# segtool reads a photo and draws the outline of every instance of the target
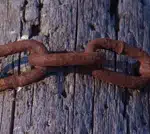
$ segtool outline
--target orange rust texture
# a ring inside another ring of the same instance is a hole
[[[88,52],[93,52],[97,50],[98,49],[105,49],[113,51],[119,54],[127,55],[128,56],[134,58],[140,62],[140,67],[139,72],[141,76],[138,77],[125,75],[120,73],[114,72],[107,70],[102,70],[104,69],[98,70],[94,70],[92,73],[94,77],[98,79],[103,81],[112,83],[118,85],[122,87],[133,88],[133,89],[142,87],[150,81],[150,57],[146,52],[139,48],[135,48],[122,41],[109,39],[107,38],[100,38],[98,39],[92,40],[92,41],[88,43],[88,45],[85,51]]]
[[[149,80],[150,80],[149,78],[141,77],[131,76],[125,75],[121,73],[115,72],[109,70],[103,69],[99,70],[94,70],[92,73],[93,76],[97,79],[99,79],[105,82],[107,82],[118,85],[118,86],[123,87],[135,89],[139,89],[143,87],[147,84],[148,84]]]
[[[62,66],[79,65],[88,65],[95,64],[97,63],[102,64],[103,60],[102,56],[99,53],[95,52],[88,53],[78,52],[71,52],[73,53],[69,53],[53,54],[48,54],[42,55],[36,54],[29,56],[29,63],[35,66]]]
[[[131,47],[127,45],[124,47],[123,54],[124,54],[133,58],[134,58],[140,62],[140,65],[139,72],[141,75],[141,76],[145,77],[149,78],[148,77],[150,78],[150,57],[146,52],[139,48],[137,48]]]
[[[109,39],[107,38],[98,38],[100,39],[96,39],[89,42],[85,52],[78,52],[55,54],[48,54],[47,50],[42,43],[34,40],[26,40],[5,44],[7,45],[0,45],[0,56],[5,56],[19,52],[25,51],[27,50],[30,52],[29,61],[30,64],[35,66],[35,68],[31,72],[25,73],[19,76],[15,75],[2,79],[0,79],[0,90],[3,90],[9,88],[15,88],[19,86],[22,86],[30,84],[38,81],[44,77],[47,70],[47,66],[53,67],[56,66],[82,65],[88,65],[90,69],[91,67],[92,69],[92,73],[95,78],[118,85],[122,87],[133,88],[133,89],[138,88],[144,87],[149,81],[150,79],[150,56],[145,52],[141,49],[132,47],[130,46],[126,43],[122,41]],[[105,49],[113,51],[119,54],[127,55],[128,56],[137,59],[140,63],[140,67],[139,72],[141,76],[131,76],[125,75],[121,73],[116,72],[112,72],[112,71],[100,68],[101,69],[97,70],[97,66],[96,64],[100,63],[101,65],[104,61],[104,59],[100,53],[94,52],[98,49]],[[95,69],[94,71],[93,66]]]
[[[10,88],[15,88],[20,86],[24,86],[30,84],[34,82],[36,82],[43,78],[43,77],[45,74],[47,69],[44,67],[35,67],[34,69],[29,72],[25,73],[21,75],[13,75],[3,79],[0,79],[0,91]],[[31,53],[36,53],[41,54],[48,53],[47,49],[45,48],[43,44],[37,41],[33,40],[21,40],[23,41],[12,42],[14,43],[9,43],[4,45],[0,45],[0,56],[7,56],[16,53],[28,50]]]
[[[113,51],[119,54],[121,54],[123,51],[124,47],[126,43],[122,41],[109,39],[110,38],[98,38],[89,42],[86,49],[85,48],[85,52],[94,52],[98,49],[105,49]]]

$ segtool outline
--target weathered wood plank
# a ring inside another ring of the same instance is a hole
[[[76,73],[77,69],[72,67],[70,68],[59,68],[54,74],[49,70],[50,75],[42,81],[25,87],[18,92],[10,91],[2,92],[0,95],[0,133],[4,133],[8,134],[12,132],[16,134],[21,133],[53,134],[56,133],[81,134],[122,133],[144,133],[148,134],[149,132],[150,121],[149,117],[150,107],[148,86],[141,92],[124,89],[114,85],[105,83],[94,79],[90,74],[91,73],[85,75]],[[109,37],[115,39],[120,39],[125,41],[132,45],[143,48],[145,51],[149,52],[149,35],[150,21],[148,17],[149,16],[150,6],[149,0],[137,0],[133,1],[127,0],[100,0],[57,0],[28,0],[0,0],[0,18],[1,16],[0,31],[1,35],[0,38],[1,44],[19,39],[21,36],[25,35],[30,38],[43,41],[49,51],[83,51],[88,41],[95,38],[104,37]],[[117,56],[113,53],[104,50],[107,59],[112,60],[110,69],[126,73],[134,74],[134,70],[132,70],[131,65],[136,62],[123,56]],[[10,68],[12,69],[14,65],[14,61],[19,57],[23,58],[26,53],[22,53],[9,57],[2,61],[2,70],[9,63],[13,62]],[[21,62],[16,62],[16,68],[13,69],[13,72],[17,72],[24,71],[29,69],[29,65]],[[19,70],[21,66],[23,68]]]
[[[79,133],[118,133],[118,129],[123,129],[120,131],[125,132],[125,124],[120,113],[121,108],[119,107],[123,105],[119,97],[118,93],[114,92],[116,91],[113,85],[102,83],[96,80],[94,84],[91,83],[93,83],[93,79],[89,75],[88,80],[86,77],[78,76],[76,80],[75,105],[75,110],[77,113],[75,117],[75,123],[74,121],[75,127],[74,132]],[[107,0],[109,1],[79,1],[79,5],[78,26],[78,37],[78,44],[77,48],[80,49],[80,45],[82,44],[86,44],[88,40],[103,37],[116,38],[115,21],[115,14],[111,14],[113,13],[112,9],[110,9],[115,7],[111,7],[112,5],[111,1]],[[114,54],[112,53],[106,52],[106,57],[110,60],[114,60],[115,58]],[[116,112],[116,105],[119,105],[118,112]],[[115,61],[114,63],[112,62],[114,65],[111,65],[115,68]]]
[[[25,89],[21,90],[17,95],[16,104],[15,118],[14,129],[14,133],[19,133],[17,132],[23,133],[27,132],[32,133],[72,133],[73,123],[72,117],[73,113],[73,105],[74,83],[74,73],[67,74],[67,70],[65,68],[61,68],[62,72],[58,72],[53,75],[55,76],[50,76],[43,81],[38,83],[33,86],[33,91],[31,90],[25,91]],[[33,38],[36,39],[41,37],[42,40],[50,51],[61,51],[68,50],[73,51],[75,46],[76,17],[76,2],[72,0],[73,1],[65,1],[61,2],[53,1],[46,1],[46,0],[41,3],[38,1],[28,1],[27,5],[26,5],[24,17],[26,21],[23,22],[23,28],[25,28],[23,34],[27,34]],[[40,14],[38,14],[39,22],[35,22],[35,16],[33,15],[31,10],[37,11],[40,6]],[[40,33],[33,28],[33,26],[40,29]],[[32,9],[36,7],[37,9]],[[32,32],[25,32],[30,31]]]
[[[10,42],[8,41],[12,41],[16,40],[19,35],[20,27],[19,28],[20,24],[19,17],[19,13],[17,9],[11,7],[11,5],[8,0],[0,1],[0,15],[1,19],[0,28],[0,43],[2,44]],[[0,95],[2,99],[1,100],[2,105],[1,106],[1,116],[0,133],[4,133],[8,134],[11,132],[12,132],[13,127],[14,111],[15,110],[14,107],[15,98],[14,97],[14,91],[5,91],[7,92],[2,92]],[[13,64],[14,63],[11,63],[13,59],[13,56],[10,56],[8,57],[2,61],[2,72],[5,72],[6,70],[5,66]],[[11,67],[10,69],[12,69]]]
[[[148,16],[150,9],[150,4],[148,0],[141,1],[139,0],[132,1],[128,0],[124,1],[120,1],[119,4],[119,12],[118,10],[120,20],[120,24],[119,26],[120,30],[118,33],[118,38],[127,42],[133,46],[141,48],[149,53],[150,53],[149,48],[150,36],[148,31],[150,30],[150,20]],[[126,89],[126,93],[124,105],[125,110],[124,113],[124,119],[126,120],[127,132],[128,133],[135,133],[139,134],[143,133],[146,134],[150,133],[150,129],[149,128],[150,124],[149,117],[149,107],[150,109],[149,100],[149,87],[144,88],[141,92],[133,91],[132,91],[130,95]],[[134,63],[136,62],[132,60],[128,60],[126,66],[126,71],[127,71],[132,74],[136,74],[131,69],[129,65],[129,64]]]
[[[41,88],[36,89],[34,93],[33,108],[33,124],[35,125],[34,130],[37,133],[72,133],[72,128],[73,100],[72,95],[73,97],[74,87],[74,75],[72,74],[66,75],[65,73],[57,72],[52,76],[48,77],[45,81],[45,86],[41,86]],[[75,41],[76,21],[76,3],[74,0],[56,1],[52,0],[50,1],[43,1],[43,7],[41,11],[41,26],[42,32],[45,36],[45,43],[47,40],[49,52],[50,51],[56,51],[73,50],[74,48]],[[64,69],[61,69],[64,71],[65,67]],[[66,95],[62,94],[65,93]]]

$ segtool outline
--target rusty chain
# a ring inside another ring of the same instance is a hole
[[[3,90],[11,88],[15,88],[27,85],[32,83],[35,82],[39,81],[42,77],[44,77],[47,70],[47,68],[46,67],[42,67],[36,66],[31,72],[27,72],[22,74],[23,75],[14,75],[1,79],[0,80],[0,90]],[[17,53],[28,50],[31,54],[35,54],[37,53],[39,54],[48,53],[47,49],[45,48],[43,44],[37,41],[33,40],[27,41],[29,40],[22,40],[24,41],[20,41],[6,44],[7,45],[0,45],[0,57],[5,56],[6,56]]]
[[[131,76],[123,74],[118,72],[114,72],[103,68],[98,68],[100,69],[94,68],[96,69],[92,71],[92,75],[97,79],[114,84],[118,85],[121,87],[136,89],[143,87],[149,82],[150,78],[150,57],[147,53],[140,49],[129,46],[128,44],[122,41],[109,39],[110,38],[100,38],[93,40],[88,43],[85,52],[72,52],[66,53],[52,54],[48,54],[48,52],[46,48],[43,43],[40,42],[35,40],[28,40],[18,41],[11,43],[6,44],[4,45],[0,45],[0,57],[6,56],[20,52],[25,51],[29,51],[30,54],[28,58],[29,59],[29,63],[33,66],[33,69],[29,72],[24,73],[20,75],[14,75],[1,79],[0,80],[0,91],[7,89],[20,87],[31,84],[32,83],[37,82],[42,79],[43,79],[46,74],[48,68],[47,67],[51,66],[55,67],[58,66],[91,65],[103,64],[104,60],[104,58],[101,54],[96,51],[99,49],[106,49],[118,53],[116,54],[121,54],[126,55],[135,59],[139,61],[140,65],[139,72],[140,76]]]
[[[86,52],[93,52],[98,49],[105,49],[113,51],[117,53],[117,54],[121,54],[126,55],[135,59],[139,61],[140,65],[139,72],[140,76],[129,76],[118,72],[114,72],[106,69],[94,70],[92,73],[95,78],[118,85],[122,87],[130,88],[134,89],[138,89],[145,86],[149,81],[150,79],[150,56],[145,52],[139,48],[135,48],[130,46],[126,43],[122,41],[109,39],[107,38],[99,38],[101,39],[96,39],[90,42],[87,47]]]

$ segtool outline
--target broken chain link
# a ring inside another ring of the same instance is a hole
[[[107,38],[100,38],[90,41],[87,46],[87,47],[84,52],[71,52],[67,53],[49,54],[46,48],[43,43],[33,40],[28,40],[18,41],[4,45],[0,45],[0,57],[5,56],[24,51],[29,51],[30,53],[29,57],[28,57],[30,65],[31,65],[35,68],[30,71],[32,72],[27,72],[20,75],[13,75],[0,80],[0,90],[4,90],[7,89],[20,87],[31,84],[32,83],[37,82],[45,77],[47,70],[47,66],[54,67],[59,66],[90,65],[102,64],[104,61],[103,55],[95,51],[101,49],[106,49],[117,53],[118,54],[122,54],[134,58],[140,62],[140,66],[139,70],[140,76],[131,76],[101,68],[97,70],[97,68],[96,67],[94,71],[92,71],[92,75],[96,78],[103,81],[118,85],[121,87],[136,89],[143,87],[149,82],[150,78],[150,57],[147,53],[140,49],[129,46],[129,45],[122,41],[109,39]]]

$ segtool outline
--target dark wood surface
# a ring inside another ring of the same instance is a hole
[[[114,85],[105,83],[94,79],[90,74],[83,74],[77,73],[77,67],[62,67],[52,74],[50,69],[49,73],[45,79],[37,83],[24,87],[19,91],[14,90],[1,92],[0,95],[0,134],[79,134],[150,134],[150,102],[149,89],[148,85],[145,89],[134,91],[130,89],[124,89]],[[0,0],[0,44],[16,41],[22,38],[31,39],[36,39],[42,41],[49,51],[84,51],[88,41],[96,38],[107,37],[122,40],[133,46],[141,48],[150,54],[150,0]],[[135,69],[130,66],[137,62],[124,56],[120,56],[108,51],[104,51],[107,58],[112,61],[109,69],[130,74],[136,75]],[[10,73],[17,73],[19,68],[20,72],[30,70],[29,64],[25,64],[22,60],[17,61],[27,54],[23,52],[20,54],[16,54],[2,59],[1,70],[7,72],[7,66],[9,66]]]

